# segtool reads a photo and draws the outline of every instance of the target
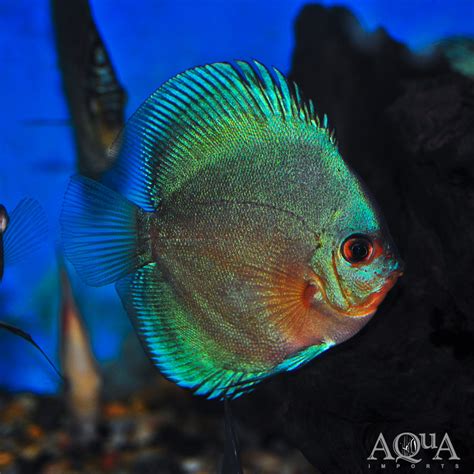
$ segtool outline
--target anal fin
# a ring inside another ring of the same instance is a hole
[[[193,323],[193,319],[176,297],[170,284],[164,277],[156,263],[151,263],[116,283],[116,289],[148,355],[165,377],[183,387],[191,389],[197,394],[213,398],[235,398],[253,389],[254,385],[270,374],[259,372],[249,372],[223,367],[222,361],[215,358],[208,349],[212,343],[206,334],[202,334]]]

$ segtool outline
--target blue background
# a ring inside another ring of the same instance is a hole
[[[0,90],[2,109],[0,117],[0,201],[11,211],[23,196],[34,197],[43,205],[48,215],[50,233],[42,251],[15,268],[8,269],[0,289],[0,318],[28,330],[57,362],[59,294],[56,257],[58,242],[58,218],[62,197],[69,175],[75,172],[75,151],[55,53],[48,0],[4,0],[0,5]],[[215,61],[253,58],[286,72],[290,69],[293,44],[293,21],[305,2],[301,0],[201,1],[165,0],[96,0],[91,2],[96,22],[110,53],[121,82],[128,92],[127,117],[159,85],[173,75],[192,66]],[[453,35],[474,35],[474,0],[349,0],[318,2],[327,5],[348,5],[368,31],[383,26],[395,38],[408,44],[412,49],[423,50],[438,39]],[[115,361],[131,328],[112,287],[100,289],[87,288],[74,278],[76,295],[90,331],[94,350],[102,365],[106,366]],[[15,390],[54,391],[59,381],[38,354],[25,342],[6,333],[0,333],[0,385]]]

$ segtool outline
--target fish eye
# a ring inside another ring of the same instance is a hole
[[[9,222],[9,217],[7,212],[4,206],[0,204],[0,233],[6,232],[5,231],[8,226]]]
[[[355,234],[348,237],[343,243],[341,249],[342,254],[345,259],[350,263],[367,263],[372,260],[374,252],[374,246],[370,238],[364,235],[359,234]]]

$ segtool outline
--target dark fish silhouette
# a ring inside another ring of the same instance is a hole
[[[112,158],[108,155],[107,150],[124,124],[123,115],[126,98],[125,91],[118,81],[108,53],[97,29],[87,0],[76,0],[72,2],[61,0],[52,0],[51,5],[59,63],[62,73],[64,89],[72,118],[78,155],[78,170],[86,176],[96,178],[109,168]]]

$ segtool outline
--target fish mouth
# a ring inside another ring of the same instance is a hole
[[[393,288],[399,277],[403,275],[403,271],[396,270],[388,276],[383,286],[377,291],[373,293],[360,304],[351,307],[347,309],[343,309],[331,303],[327,295],[325,285],[320,277],[316,275],[311,276],[311,284],[318,288],[321,296],[320,296],[319,300],[324,300],[324,303],[333,311],[339,315],[342,316],[357,318],[361,318],[373,315],[388,293]]]
[[[361,317],[369,315],[374,313],[385,298],[387,294],[393,287],[402,273],[398,271],[388,276],[388,277],[381,289],[373,293],[360,305],[355,306],[348,311],[347,315],[355,317]]]

